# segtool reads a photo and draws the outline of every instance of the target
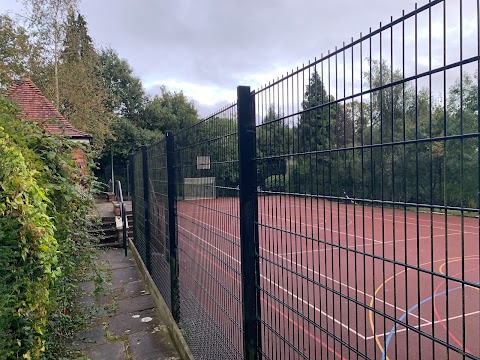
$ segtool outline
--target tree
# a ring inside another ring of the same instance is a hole
[[[132,69],[126,60],[120,59],[115,50],[108,48],[101,51],[99,57],[100,66],[99,73],[108,95],[107,102],[107,108],[116,113],[137,123],[140,121],[140,116],[145,105],[145,96],[140,79],[134,76]]]
[[[58,68],[59,80],[59,110],[75,127],[92,135],[93,139],[94,149],[101,152],[105,145],[105,141],[111,137],[110,123],[114,120],[114,114],[106,107],[108,94],[103,86],[102,80],[98,74],[99,59],[93,45],[92,40],[88,33],[87,24],[82,15],[70,12],[65,28],[65,38],[60,56],[61,61]]]
[[[321,106],[334,100],[333,96],[327,94],[322,80],[316,70],[312,74],[306,89],[302,105],[304,112],[301,116],[298,125],[298,140],[299,151],[306,151],[323,150],[328,148],[332,145],[331,130],[334,127],[332,123],[337,119],[335,106]]]
[[[443,167],[444,187],[444,203],[453,206],[476,208],[480,206],[478,202],[479,186],[478,169],[479,165],[478,144],[478,136],[462,138],[451,139],[444,142],[444,162]],[[478,133],[479,102],[478,71],[474,75],[464,73],[450,88],[446,112],[447,120],[445,132],[446,136],[470,134]]]
[[[60,103],[59,76],[58,68],[60,61],[61,46],[64,36],[64,27],[69,13],[77,10],[78,0],[22,0],[27,12],[29,12],[26,17],[29,19],[29,24],[33,29],[32,34],[37,43],[45,52],[47,57],[53,58],[54,81],[55,97],[55,104],[58,108]]]
[[[183,92],[171,92],[167,91],[166,86],[161,86],[161,96],[157,95],[147,102],[141,118],[141,123],[142,127],[152,130],[159,130],[163,132],[169,130],[176,132],[184,128],[192,125],[198,122],[198,113],[194,106],[193,102],[189,101]]]
[[[0,89],[5,89],[14,81],[31,72],[37,67],[41,61],[41,49],[32,43],[28,33],[25,28],[17,24],[9,17],[5,15],[0,15]]]
[[[257,133],[256,137],[257,143],[257,156],[266,158],[257,162],[257,182],[263,186],[266,186],[266,180],[270,177],[276,175],[280,176],[273,178],[277,182],[285,179],[287,158],[283,156],[290,152],[291,133],[290,129],[284,120],[278,120],[283,116],[275,111],[275,104],[270,104],[266,114],[262,121],[262,125],[257,128]]]
[[[235,188],[239,183],[238,153],[237,119],[233,118],[224,118],[214,117],[200,123],[189,131],[179,133],[175,137],[175,145],[177,149],[177,158],[178,164],[183,164],[177,176],[177,181],[181,183],[187,178],[215,177],[215,181],[217,186],[216,193],[217,197],[232,196],[232,191],[227,188]],[[210,167],[206,168],[198,168],[196,165],[198,156],[208,156],[210,159]]]
[[[128,156],[135,153],[142,145],[149,145],[162,139],[163,137],[162,133],[143,129],[135,125],[131,120],[117,116],[117,119],[111,124],[112,138],[107,140],[106,149],[104,159],[103,159],[106,164],[110,161],[109,156],[112,152],[114,154],[116,164],[127,164]]]
[[[60,55],[60,60],[64,63],[72,63],[80,61],[84,59],[88,59],[93,56],[97,56],[93,45],[93,41],[88,32],[87,23],[82,15],[79,12],[75,18],[75,11],[70,11],[67,20],[65,30],[65,38],[63,42],[63,49]]]
[[[287,180],[291,192],[304,192],[314,194],[333,195],[332,183],[334,183],[332,176],[332,158],[330,150],[338,146],[336,137],[338,133],[343,133],[343,128],[336,125],[344,120],[343,109],[338,103],[333,103],[335,99],[332,95],[328,95],[321,78],[316,69],[309,79],[309,83],[306,88],[302,105],[304,111],[301,115],[296,130],[296,142],[293,151],[300,154],[289,168]]]

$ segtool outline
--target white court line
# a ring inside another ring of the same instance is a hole
[[[300,231],[302,227],[309,227],[318,229],[320,233],[326,231],[343,235],[347,236],[353,236],[355,235],[343,231],[321,226],[320,224],[316,225],[311,224],[291,219],[287,219],[280,216],[276,216],[275,214],[272,214],[260,212],[258,214],[269,218],[283,220],[280,225],[291,223],[300,225]],[[450,236],[455,236],[462,235],[462,232],[452,233],[432,235],[433,234],[407,239],[407,241],[421,239],[429,239],[437,237],[441,237],[444,238]],[[390,242],[383,242],[380,240],[370,238],[362,234],[358,236],[363,239],[368,240],[374,242],[378,244],[386,244]],[[347,224],[341,224],[340,228],[344,227],[348,227],[348,225],[352,225],[353,221],[350,219],[346,219],[348,220]],[[463,234],[469,234],[478,235],[478,233],[464,231]],[[292,231],[281,227],[278,230],[288,231]],[[351,215],[360,215],[363,217],[363,214],[357,212],[354,214]],[[382,217],[373,217],[377,220],[382,220]],[[276,222],[275,224],[267,224],[265,225],[278,226]],[[399,221],[395,221],[396,224],[402,223],[404,222]],[[409,225],[416,225],[416,223],[406,223]],[[429,227],[430,229],[430,225],[421,225],[419,226]],[[443,229],[443,228],[436,226],[435,229]],[[301,234],[299,235],[310,236],[307,234]],[[428,220],[418,219],[424,221]],[[384,216],[390,216],[389,214]],[[473,228],[475,227],[469,226]],[[344,213],[347,214],[348,212]]]
[[[354,211],[347,211],[343,213],[340,211],[340,215],[349,215],[362,218],[368,218],[372,219],[372,217],[368,215],[366,211],[364,216],[361,211],[352,212]],[[373,217],[373,220],[384,221],[387,217],[391,217],[392,219],[387,219],[393,224],[393,215],[386,214],[382,217]],[[459,224],[450,224],[448,230],[459,231],[459,229],[450,229],[454,226],[462,227]],[[395,215],[395,224],[398,225],[405,224],[405,222],[401,221],[402,220],[397,220],[397,215]],[[471,228],[477,230],[480,228],[474,226],[468,225],[464,225],[464,228]],[[430,221],[427,225],[419,224],[420,227],[424,227],[431,228]],[[468,234],[479,235],[475,232],[463,231],[464,234]],[[406,223],[408,225],[416,226],[418,224],[415,222],[407,222]],[[445,230],[445,228],[437,226],[434,226],[435,229],[440,229]],[[447,233],[447,236],[454,235],[458,235],[463,233],[460,232],[459,234],[455,234]],[[426,222],[430,220],[419,219],[419,222],[422,221]],[[353,223],[353,221],[347,218],[350,222],[347,226]],[[433,223],[443,223],[440,221],[433,221]],[[293,206],[302,208],[302,207],[295,205]],[[335,214],[338,212],[333,212],[331,213]],[[441,235],[445,237],[445,234]]]
[[[329,319],[343,327],[349,331],[353,333],[364,340],[366,339],[365,336],[353,329],[349,326],[343,323],[336,319],[332,316],[321,310],[315,306],[289,291],[273,281],[272,281],[263,275],[260,276],[265,279],[269,284],[273,284],[281,290],[285,292],[303,303],[317,312],[318,312],[325,316]]]
[[[217,251],[236,263],[240,264],[240,261],[236,259],[230,255],[216,247],[216,246],[210,244],[206,241],[190,231],[183,227],[179,225],[177,225],[177,227],[190,234],[197,238],[211,247],[217,250]],[[236,270],[240,271],[239,269]]]
[[[260,215],[263,215],[276,219],[284,220],[287,225],[290,222],[297,224],[300,224],[300,228],[302,225],[308,227],[316,228],[319,230],[324,230],[329,232],[333,232],[344,235],[349,236],[349,235],[353,236],[353,234],[348,234],[348,233],[337,230],[332,229],[306,223],[299,222],[294,220],[287,219],[280,217],[272,215],[260,213]],[[361,237],[367,240],[381,244],[382,243],[380,240],[376,240],[365,236],[366,237]],[[278,230],[288,231],[292,231],[288,229],[286,229],[282,228],[284,227],[279,227]],[[278,224],[264,224],[267,225],[274,226],[278,226]],[[307,234],[300,234],[300,233],[297,235],[308,236],[310,236]],[[351,222],[348,224],[352,224],[351,220],[348,220]],[[295,236],[295,234],[291,234],[289,235]],[[261,222],[260,225],[262,225]],[[320,232],[323,233],[323,231]]]
[[[376,302],[378,301],[395,309],[395,308],[403,312],[407,311],[401,308],[383,300],[373,296],[367,293],[352,287],[339,281],[318,272],[312,269],[309,269],[305,266],[292,261],[278,254],[276,254],[266,249],[260,248],[260,249],[265,251],[273,255],[283,259],[291,263],[292,265],[299,266],[307,271],[307,273],[310,271],[319,276],[329,280],[342,286],[346,287],[351,290],[357,292],[370,298],[374,298]],[[425,322],[429,321],[412,313],[407,314],[417,318]]]
[[[300,301],[317,312],[323,315],[329,319],[343,327],[349,331],[353,333],[364,340],[365,340],[365,336],[358,332],[353,329],[347,325],[336,319],[332,316],[323,311],[302,298],[295,294],[263,275],[259,275],[266,280],[268,284],[273,285],[279,289],[287,293],[287,294]],[[181,226],[179,225],[178,227],[197,238],[222,254],[232,260],[238,264],[241,262],[239,261],[223,251],[216,247],[210,244],[203,239]]]
[[[391,221],[395,220],[395,224],[405,224],[405,216],[397,213],[393,217],[393,214],[385,214],[383,216],[371,216],[371,211],[368,209],[376,209],[367,205],[365,207],[366,211],[362,211],[362,205],[356,205],[361,207],[356,211],[349,208],[353,205],[347,205],[347,210],[341,209],[334,210],[329,203],[325,208],[327,215],[333,214],[334,215],[338,214],[345,215],[350,214],[353,216],[361,215],[359,216],[375,220],[382,220],[387,218],[391,218]],[[278,209],[281,211],[293,207],[308,210],[315,215],[316,214],[323,215],[323,211],[317,211],[319,210],[323,210],[324,206],[312,207],[308,206],[308,204],[302,205],[298,205],[295,201],[291,202],[286,200],[280,204],[280,201],[275,201],[275,205],[280,205]],[[431,227],[431,223],[445,225],[445,221],[423,219],[419,218],[418,220],[420,227]],[[453,227],[461,227],[462,224],[448,223],[447,228],[450,229]],[[406,225],[417,225],[416,219],[409,222],[409,217],[407,216]],[[479,230],[477,226],[464,224],[464,228],[470,228],[474,230]],[[477,232],[472,232],[464,231],[464,233],[477,235]],[[444,226],[435,226],[435,228],[445,230]],[[407,210],[407,213],[417,214],[412,210]],[[419,212],[419,214],[429,214],[429,212]],[[402,209],[394,209],[398,212],[402,212]],[[439,216],[444,216],[444,214],[433,214]],[[226,208],[223,210],[231,210],[231,208]],[[219,209],[223,209],[225,207],[218,207]],[[421,222],[425,222],[426,224],[420,224]],[[459,231],[457,228],[453,230]]]
[[[407,241],[416,241],[422,239],[429,239],[439,237],[445,237],[445,234],[428,235],[406,239],[403,238],[390,241],[386,241],[376,240],[362,235],[357,235],[318,226],[287,219],[268,214],[260,213],[260,215],[264,215],[266,217],[271,217],[271,218],[284,220],[286,223],[291,222],[305,226],[329,231],[344,235],[367,240],[374,242],[366,245],[364,246],[384,245],[392,244],[398,241],[406,242]],[[331,247],[331,248],[326,249],[299,251],[283,253],[279,255],[286,256],[305,253],[310,253],[328,251],[335,251],[341,249],[330,244],[325,244]],[[359,243],[347,247],[350,248],[363,247],[365,244],[357,244]],[[463,234],[460,232],[458,233],[449,233],[448,236],[455,236]],[[284,231],[291,231],[280,226],[279,230]],[[272,226],[278,226],[278,224],[265,224]],[[352,220],[349,219],[348,225],[352,224]],[[310,236],[307,234],[299,234],[305,236]],[[468,231],[463,233],[469,233]]]
[[[422,239],[430,239],[431,237],[432,236],[422,236],[424,237],[405,239],[399,239],[377,243],[359,244],[357,243],[353,245],[349,245],[348,248],[356,248],[366,246],[373,246],[377,245],[388,244],[387,245],[395,243],[399,241],[403,242],[412,241],[416,241]],[[309,250],[292,252],[280,254],[283,256],[294,255],[296,254],[311,253],[329,251],[340,250],[340,248],[336,247],[331,244],[325,244],[331,247],[330,248],[324,249]],[[443,236],[445,235],[434,235],[433,237],[438,237]],[[453,235],[459,235],[460,233],[456,234]]]
[[[298,266],[308,271],[310,271],[319,276],[338,284],[338,285],[346,287],[351,290],[357,292],[370,298],[375,298],[375,301],[382,303],[391,307],[395,309],[395,308],[403,312],[406,312],[406,310],[392,304],[383,300],[373,296],[367,293],[352,287],[339,281],[318,272],[312,269],[309,269],[305,266],[292,261],[278,254],[276,254],[264,248],[260,247],[259,249],[267,252],[273,255],[283,259],[289,262],[294,266]],[[211,225],[190,217],[192,219],[218,231],[219,230],[230,236],[239,240],[237,236],[227,233]],[[218,250],[219,252],[224,253],[223,251],[205,241],[205,240],[194,234],[190,232],[192,234],[196,237],[210,246]],[[429,322],[429,321],[413,313],[410,313],[407,315],[418,318],[425,322]],[[188,215],[184,214],[182,215],[189,217]],[[225,254],[230,258],[232,256]],[[179,225],[179,227],[184,228]],[[238,262],[235,258],[234,260]]]
[[[338,214],[345,215],[350,214],[355,216],[358,214],[364,217],[369,218],[375,220],[381,220],[389,217],[393,222],[394,218],[396,224],[404,224],[405,217],[400,214],[395,214],[395,218],[392,214],[384,214],[382,218],[382,216],[371,216],[371,211],[362,211],[361,208],[357,211],[354,211],[349,209],[346,211],[342,209],[340,210],[333,210],[329,204],[325,209],[327,208],[331,211],[326,211],[327,215],[334,214],[334,215]],[[294,203],[290,203],[284,208],[294,207],[307,210],[323,209],[323,206],[321,205],[317,207],[310,207],[307,205],[298,205]],[[418,222],[426,222],[429,223],[424,225],[420,224],[418,226],[426,227],[430,227],[431,221],[426,219],[420,219],[419,217]],[[464,224],[464,228],[468,227],[477,230],[478,228],[477,226],[469,225]],[[408,215],[406,225],[417,225],[416,218],[414,222],[408,222]],[[461,224],[453,224],[449,223],[446,228],[451,228],[452,226],[456,226],[461,227]],[[432,220],[433,223],[444,224],[444,221],[436,220]],[[408,213],[416,214],[416,212],[412,210],[407,210]],[[376,209],[370,206],[365,206],[365,209]],[[440,229],[445,230],[444,227],[435,226],[436,229]],[[429,212],[419,212],[419,214],[429,214]],[[399,212],[404,211],[401,209],[394,209]],[[473,232],[464,232],[471,234],[478,234]],[[281,210],[283,205],[286,205],[281,203],[280,210]],[[323,210],[318,214],[323,215]],[[435,214],[441,216],[445,214]],[[311,212],[315,214],[315,210]],[[381,209],[380,207],[377,209]]]
[[[413,326],[411,327],[418,328],[430,325],[453,320],[460,318],[465,318],[469,316],[475,315],[479,313],[480,313],[480,310],[463,315],[459,315],[452,317],[440,320],[436,320],[436,321]],[[380,337],[388,336],[389,333],[384,333],[380,334],[374,335],[367,337],[366,336],[366,340],[370,340],[375,338],[375,336],[379,338]],[[395,333],[400,333],[409,330],[401,325],[397,325],[403,327],[399,330],[395,330]]]

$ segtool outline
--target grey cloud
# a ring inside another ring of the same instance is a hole
[[[140,0],[136,1],[118,0],[82,0],[80,4],[82,13],[86,16],[91,34],[98,45],[111,46],[119,52],[120,56],[127,59],[144,83],[161,83],[169,79],[205,86],[215,86],[226,89],[234,89],[239,84],[246,84],[253,74],[269,73],[276,67],[294,68],[298,65],[335,49],[352,38],[357,39],[360,33],[367,34],[370,27],[374,30],[378,28],[381,20],[384,24],[390,22],[390,17],[399,18],[404,8],[407,13],[415,8],[415,0],[344,0],[330,1],[308,0],[195,0]],[[18,7],[14,0],[5,0],[0,8]],[[449,13],[457,14],[455,1],[448,1]],[[422,0],[418,6],[425,4],[427,0]],[[475,0],[463,0],[467,3]]]
[[[197,102],[199,101],[194,101],[196,107],[200,118],[205,118],[213,114],[220,109],[230,104],[228,103],[230,102],[224,101],[218,102],[212,105],[207,105]]]
[[[413,1],[352,1],[342,0],[334,2],[303,0],[266,0],[223,1],[209,0],[153,1],[121,2],[84,0],[81,4],[82,11],[86,14],[93,36],[101,43],[110,44],[124,57],[128,59],[140,77],[162,79],[174,77],[178,80],[229,87],[235,86],[250,74],[269,70],[273,64],[296,66],[300,59],[307,60],[324,53],[352,37],[356,38],[361,31],[367,32],[369,26],[378,27],[380,20],[388,20],[390,15],[401,16],[401,8],[413,9]]]

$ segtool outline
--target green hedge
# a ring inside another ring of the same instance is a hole
[[[21,121],[14,106],[0,95],[0,156],[2,163],[0,170],[0,275],[2,279],[0,290],[0,359],[23,359],[59,358],[59,340],[73,330],[74,317],[73,300],[75,293],[75,283],[79,277],[79,269],[88,262],[92,253],[91,238],[88,231],[93,225],[89,215],[94,202],[89,190],[90,177],[86,186],[79,186],[80,176],[71,155],[71,144],[55,137],[45,135],[33,125]]]

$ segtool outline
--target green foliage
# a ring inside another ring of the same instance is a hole
[[[401,202],[478,208],[478,139],[471,137],[460,139],[459,135],[476,133],[478,129],[478,72],[473,75],[465,73],[453,84],[446,95],[445,106],[426,89],[414,87],[412,82],[372,91],[371,96],[360,103],[355,99],[347,102],[338,109],[334,105],[322,106],[326,96],[331,103],[335,98],[327,96],[318,74],[314,73],[306,89],[303,108],[312,110],[302,114],[294,131],[298,140],[293,152],[302,153],[288,162],[286,174],[287,191],[295,193],[305,193],[336,197],[345,196]],[[374,89],[402,79],[401,72],[390,68],[386,63],[372,60],[370,72],[363,74],[366,87]],[[276,133],[273,128],[260,136],[272,140]],[[266,167],[267,161],[262,160],[260,166]],[[377,146],[386,143],[395,145]],[[274,174],[268,170],[267,176]],[[444,136],[451,137],[443,141]]]
[[[265,179],[265,190],[275,192],[285,192],[286,190],[285,176],[283,175],[273,175]]]
[[[124,118],[117,118],[112,124],[111,130],[112,130],[113,139],[107,141],[107,150],[113,151],[116,164],[126,164],[129,155],[134,153],[143,145],[149,145],[159,141],[163,138],[163,134],[158,131],[152,131],[136,126],[131,120]],[[107,165],[110,160],[109,154],[107,151],[104,161]]]
[[[69,15],[65,27],[66,35],[63,44],[63,49],[60,55],[60,62],[58,67],[59,81],[59,111],[78,129],[90,134],[94,138],[93,147],[96,152],[100,153],[103,149],[107,140],[111,138],[111,131],[110,126],[115,116],[106,106],[108,94],[98,73],[99,63],[99,58],[95,50],[91,39],[88,33],[87,24],[83,16],[72,11]],[[53,93],[53,84],[47,87],[47,93]]]
[[[44,337],[47,321],[47,308],[49,304],[49,292],[53,282],[58,274],[57,266],[57,243],[53,235],[55,226],[46,212],[48,201],[45,189],[39,186],[19,149],[2,127],[0,127],[0,154],[4,165],[0,170],[0,210],[1,248],[0,273],[2,277],[0,327],[2,332],[0,348],[4,351],[2,358],[13,358],[19,356],[38,358],[44,347]]]
[[[75,12],[70,11],[67,19],[65,37],[63,44],[63,49],[60,55],[60,59],[64,62],[68,62],[73,63],[90,57],[95,54],[95,51],[92,38],[88,35],[87,23],[83,15],[79,13],[75,17]]]
[[[78,146],[54,137],[46,136],[33,126],[16,119],[15,107],[0,96],[0,154],[4,165],[0,170],[0,275],[4,280],[0,289],[0,358],[58,358],[55,354],[60,335],[65,335],[65,324],[72,323],[72,314],[74,287],[80,265],[89,261],[92,240],[87,230],[93,225],[90,215],[93,200],[89,190],[90,178],[86,179],[84,187],[79,185],[81,178],[71,155],[72,146]]]
[[[334,139],[336,128],[337,119],[342,118],[341,109],[336,105],[324,105],[334,100],[333,95],[328,95],[320,75],[315,70],[306,87],[304,100],[302,106],[304,110],[311,110],[301,115],[297,128],[299,143],[299,151],[310,151],[326,149],[332,146],[336,143]]]
[[[257,180],[259,184],[265,184],[267,178],[273,175],[284,175],[286,171],[286,158],[277,156],[289,153],[291,149],[291,143],[290,143],[292,132],[285,120],[276,120],[283,116],[275,111],[275,107],[272,103],[262,121],[262,126],[258,127],[256,135],[257,153],[260,158],[267,158],[257,163]]]
[[[158,130],[164,133],[168,130],[173,131],[174,133],[198,122],[198,115],[193,103],[188,100],[182,92],[169,92],[163,85],[161,88],[161,96],[155,96],[154,98],[147,102],[141,118],[141,126],[150,130]]]
[[[36,68],[41,60],[39,47],[33,44],[26,29],[14,22],[11,18],[6,15],[0,15],[0,89],[6,89],[14,80],[18,80],[22,76]]]
[[[99,55],[100,66],[99,67],[99,73],[105,88],[108,94],[107,108],[111,111],[135,122],[139,122],[139,117],[144,107],[145,96],[140,79],[134,76],[133,71],[127,61],[120,58],[115,50],[108,48],[102,50]]]

